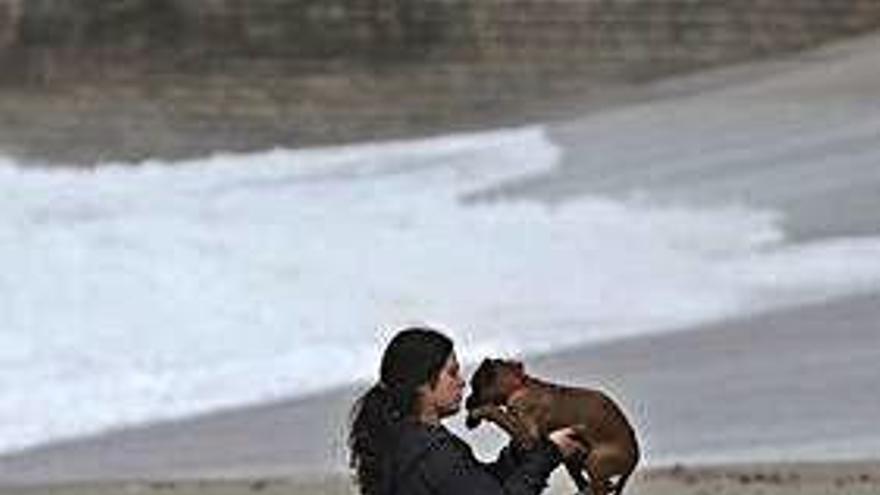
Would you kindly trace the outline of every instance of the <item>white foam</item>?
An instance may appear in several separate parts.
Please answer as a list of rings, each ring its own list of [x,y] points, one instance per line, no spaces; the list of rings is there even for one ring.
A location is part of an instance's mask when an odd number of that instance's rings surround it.
[[[778,214],[736,206],[710,210],[656,207],[589,197],[554,208],[526,201],[465,206],[456,198],[497,181],[548,170],[560,156],[540,127],[420,141],[300,151],[278,150],[171,164],[111,165],[92,171],[20,169],[0,163],[0,246],[0,450],[126,424],[175,416],[227,405],[303,393],[373,375],[381,347],[397,326],[414,323],[434,324],[451,332],[464,359],[552,349],[581,342],[666,330],[765,307],[877,287],[880,280],[879,242],[870,239],[792,248],[783,246]]]

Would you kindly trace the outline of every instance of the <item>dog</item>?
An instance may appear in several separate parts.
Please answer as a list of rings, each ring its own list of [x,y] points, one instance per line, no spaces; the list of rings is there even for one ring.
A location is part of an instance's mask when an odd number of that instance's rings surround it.
[[[598,390],[562,386],[542,381],[526,374],[522,362],[497,359],[485,359],[474,373],[470,382],[471,392],[465,403],[467,413],[466,426],[471,429],[477,427],[483,419],[495,423],[510,435],[516,443],[529,447],[552,431],[566,427],[574,427],[577,438],[587,448],[585,453],[565,461],[565,466],[578,488],[579,493],[597,495],[620,494],[639,461],[640,453],[635,431],[620,408],[610,397]],[[583,470],[588,474],[589,482],[583,477]],[[618,480],[612,484],[611,479],[616,476]]]

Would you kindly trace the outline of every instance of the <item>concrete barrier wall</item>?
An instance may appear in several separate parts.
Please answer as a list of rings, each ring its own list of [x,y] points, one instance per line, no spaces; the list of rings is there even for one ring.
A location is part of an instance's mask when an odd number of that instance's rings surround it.
[[[480,50],[492,57],[526,61],[547,59],[560,63],[583,62],[598,70],[646,75],[788,52],[813,46],[835,39],[874,29],[880,25],[880,2],[873,0],[597,0],[590,1],[564,0],[536,1],[532,0],[478,1],[479,35]]]
[[[12,46],[16,41],[22,12],[22,0],[0,0],[0,50],[5,50]]]
[[[880,1],[869,0],[114,0],[0,0],[0,48],[7,60],[52,59],[56,53],[75,53],[78,60],[90,53],[119,53],[165,57],[210,57],[234,59],[283,59],[287,62],[391,64],[424,61],[572,66],[610,76],[649,77],[669,72],[796,50],[880,27]]]
[[[200,156],[222,150],[238,151],[432,135],[571,118],[628,94],[634,83],[672,73],[793,51],[877,28],[880,23],[880,0],[0,0],[0,123],[0,150],[48,162],[92,164],[110,160],[135,162],[152,157],[177,158]]]

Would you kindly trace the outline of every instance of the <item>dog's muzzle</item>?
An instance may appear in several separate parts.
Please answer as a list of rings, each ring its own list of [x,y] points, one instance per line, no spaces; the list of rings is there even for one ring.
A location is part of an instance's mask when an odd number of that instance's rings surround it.
[[[480,423],[482,419],[475,417],[469,412],[466,418],[465,423],[466,427],[469,429],[473,429],[477,427]]]

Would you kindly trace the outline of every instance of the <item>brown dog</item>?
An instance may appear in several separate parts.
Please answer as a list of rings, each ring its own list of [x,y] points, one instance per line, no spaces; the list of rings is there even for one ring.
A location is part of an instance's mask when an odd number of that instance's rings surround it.
[[[471,378],[471,395],[466,399],[467,418],[466,423],[469,428],[475,428],[483,418],[495,423],[513,437],[515,441],[527,446],[556,429],[572,426],[576,429],[578,438],[588,449],[583,456],[565,461],[565,465],[581,493],[586,493],[588,488],[593,495],[620,494],[639,459],[639,448],[635,433],[620,408],[606,395],[600,391],[582,388],[565,387],[541,381],[525,374],[521,362],[493,359],[485,359]],[[590,484],[582,476],[585,469],[590,479]],[[616,476],[618,480],[612,484],[611,479]]]

